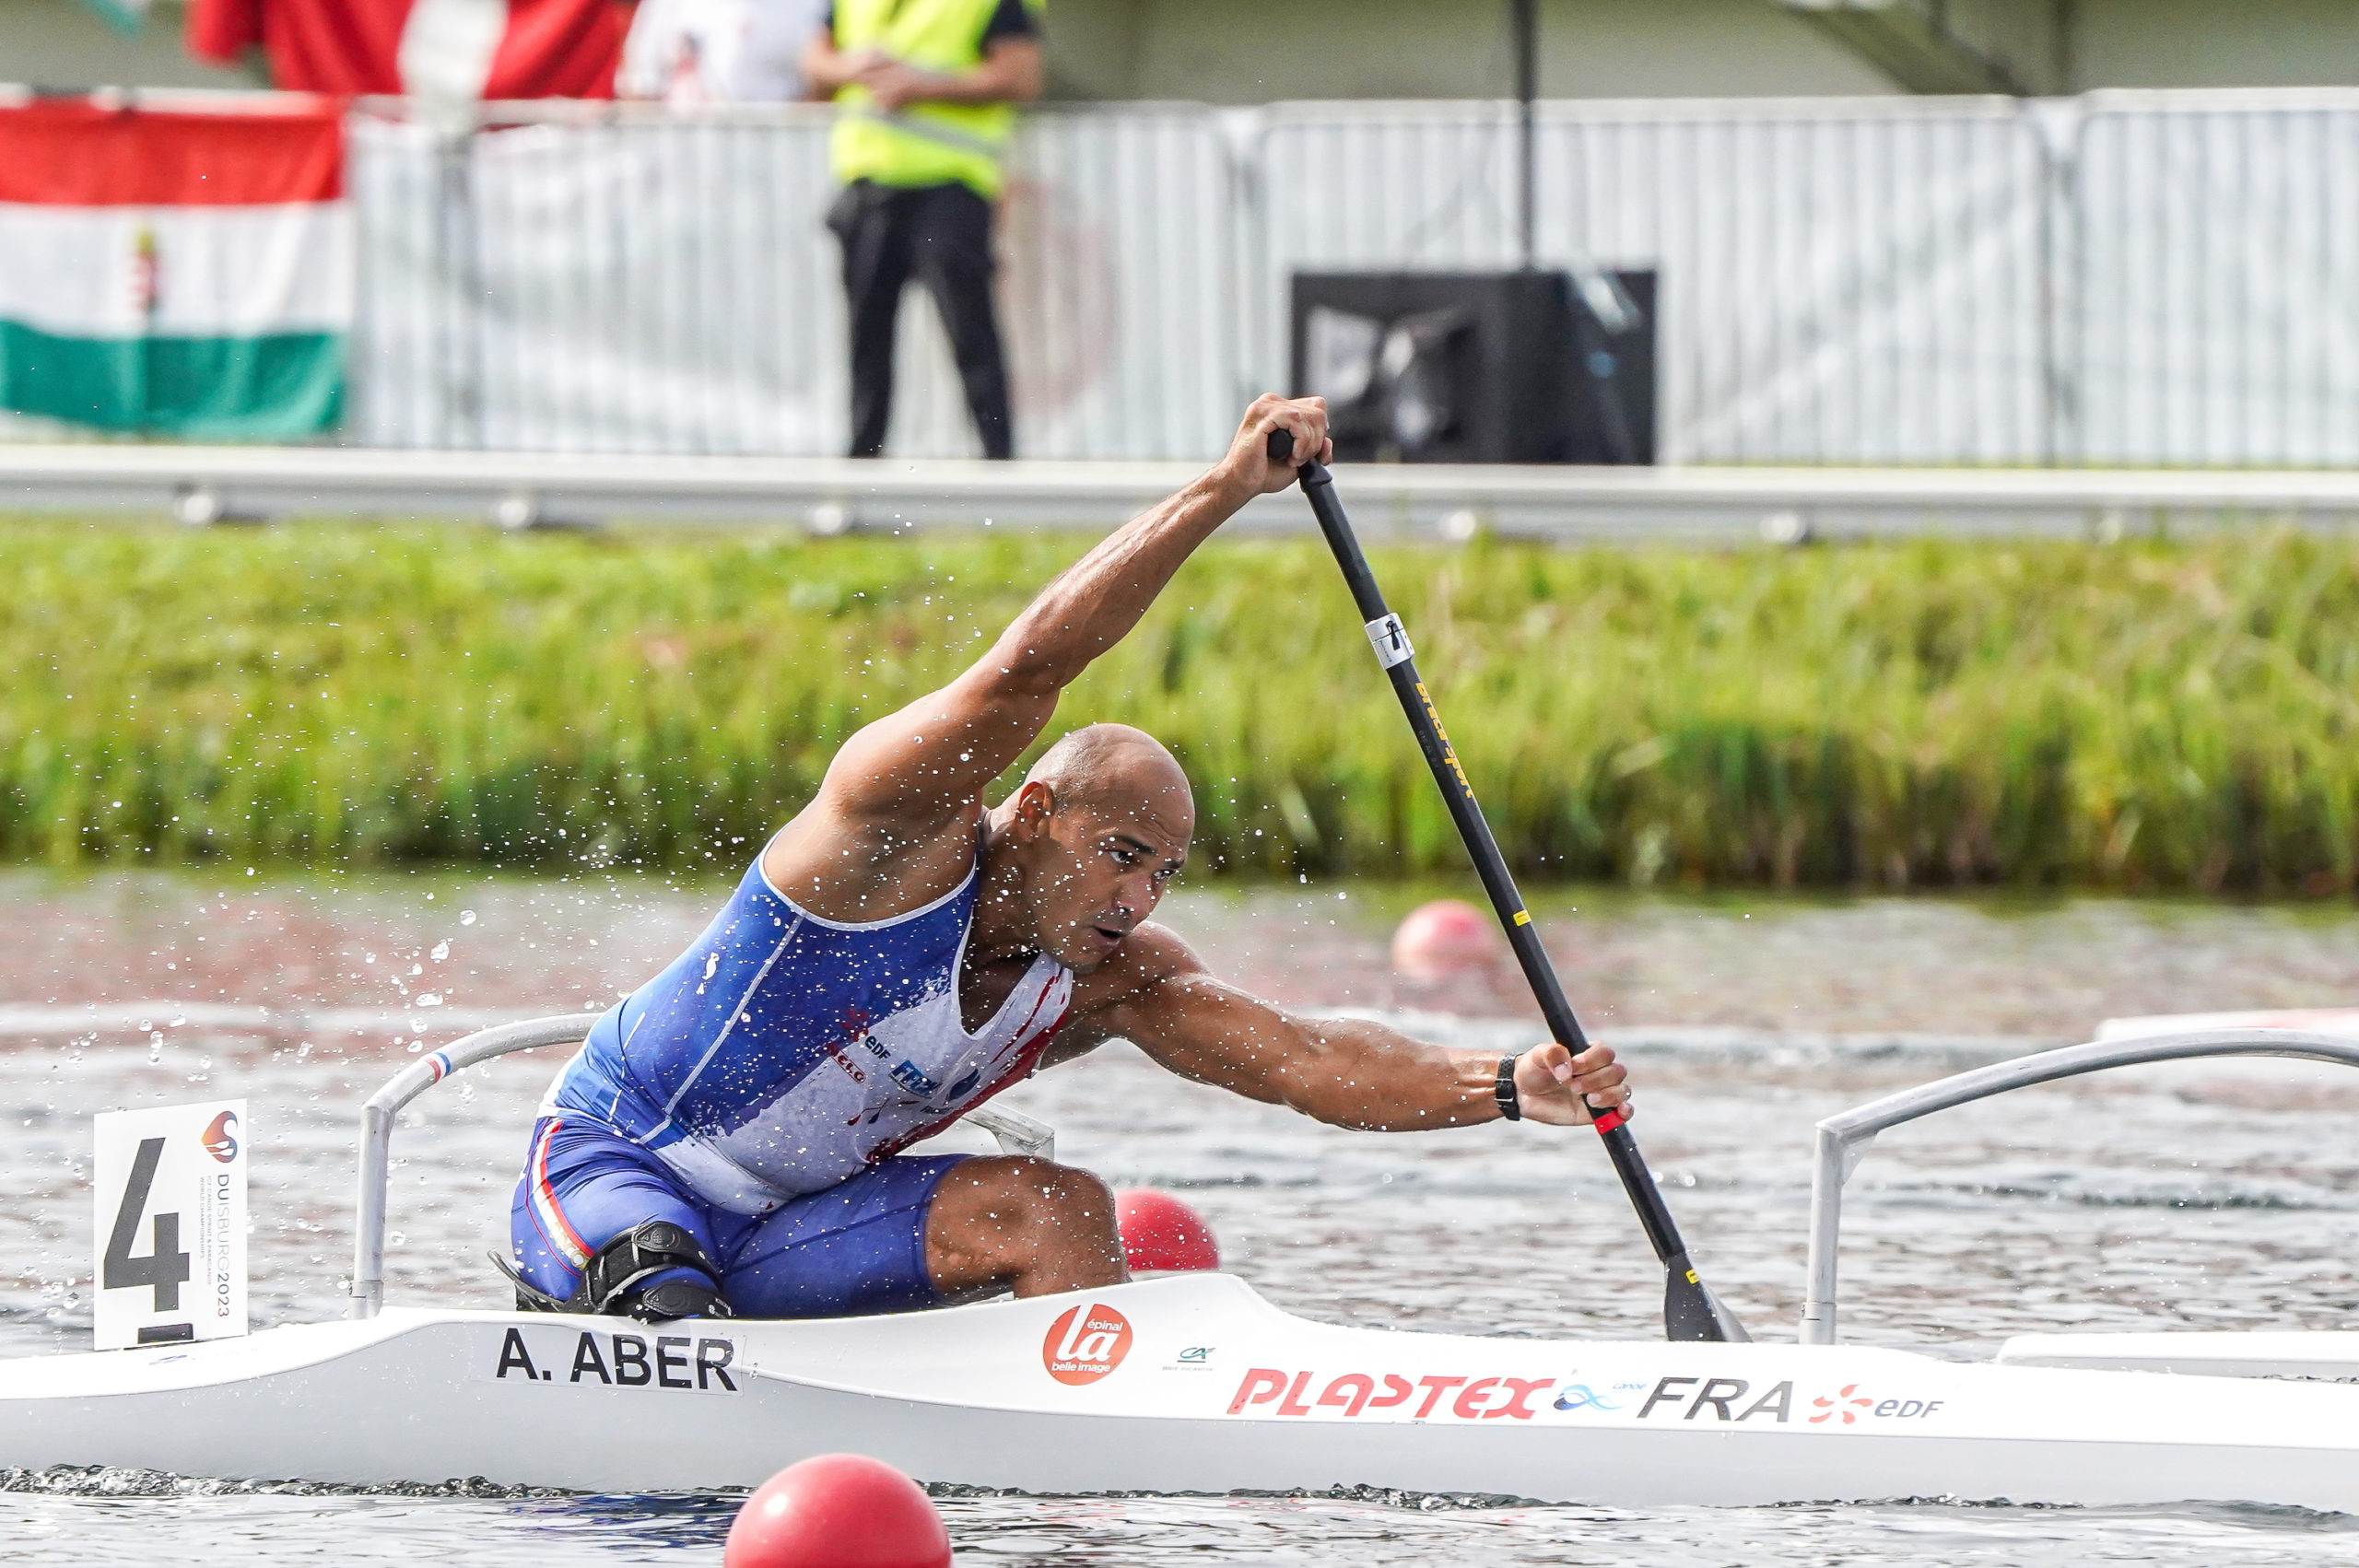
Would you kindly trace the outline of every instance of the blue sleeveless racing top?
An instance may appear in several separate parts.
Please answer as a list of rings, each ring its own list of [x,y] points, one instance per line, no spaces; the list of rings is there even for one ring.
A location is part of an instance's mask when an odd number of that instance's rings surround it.
[[[1037,958],[996,1015],[973,1034],[963,1028],[957,987],[979,886],[976,869],[952,892],[914,912],[872,923],[831,922],[801,908],[769,885],[757,859],[710,927],[672,965],[603,1016],[551,1086],[541,1114],[596,1119],[654,1153],[704,1200],[735,1213],[758,1216],[792,1198],[832,1186],[941,1129],[1027,1071],[1064,1016],[1073,993],[1073,973],[1044,954]]]

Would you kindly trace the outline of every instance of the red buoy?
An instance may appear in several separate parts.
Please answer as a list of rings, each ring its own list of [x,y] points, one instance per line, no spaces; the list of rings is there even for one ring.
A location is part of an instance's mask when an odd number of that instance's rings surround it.
[[[731,1526],[724,1547],[724,1568],[952,1568],[951,1545],[943,1521],[921,1488],[893,1467],[863,1455],[837,1454],[808,1458],[779,1471],[751,1495]]]
[[[1116,1195],[1117,1220],[1129,1267],[1135,1271],[1211,1270],[1219,1268],[1218,1247],[1207,1223],[1192,1207],[1160,1190],[1126,1189]]]
[[[1430,980],[1485,968],[1499,960],[1505,944],[1492,918],[1462,900],[1444,899],[1429,902],[1415,909],[1398,926],[1391,943],[1391,961],[1397,972],[1414,979]]]

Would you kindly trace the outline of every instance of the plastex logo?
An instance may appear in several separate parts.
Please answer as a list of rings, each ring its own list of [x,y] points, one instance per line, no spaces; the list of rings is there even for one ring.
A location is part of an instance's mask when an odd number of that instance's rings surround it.
[[[234,1133],[240,1120],[234,1112],[224,1110],[213,1119],[203,1135],[202,1144],[207,1153],[223,1164],[233,1163],[237,1156],[240,1146]]]
[[[1117,1310],[1095,1304],[1071,1308],[1053,1321],[1042,1344],[1044,1367],[1054,1379],[1071,1386],[1086,1386],[1112,1372],[1125,1358],[1133,1341],[1133,1330],[1126,1318]]]

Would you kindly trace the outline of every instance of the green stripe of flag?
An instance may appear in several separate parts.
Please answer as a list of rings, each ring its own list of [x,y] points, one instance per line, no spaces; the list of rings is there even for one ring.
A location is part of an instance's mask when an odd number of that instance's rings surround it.
[[[325,332],[297,332],[245,337],[85,338],[47,333],[14,322],[0,321],[0,408],[105,428],[217,440],[280,440],[313,435],[334,427],[342,415],[344,334]]]
[[[150,8],[150,0],[85,0],[85,4],[116,31],[133,35],[140,30]]]

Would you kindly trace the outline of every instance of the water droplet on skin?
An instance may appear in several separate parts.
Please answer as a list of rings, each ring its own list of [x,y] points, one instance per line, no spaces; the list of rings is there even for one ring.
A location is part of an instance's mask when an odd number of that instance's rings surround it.
[[[447,960],[451,947],[447,940],[435,945],[431,950],[429,955],[430,960],[438,963]]]
[[[476,917],[475,912],[470,909],[462,911],[460,918],[461,926],[471,926],[476,922]]]

